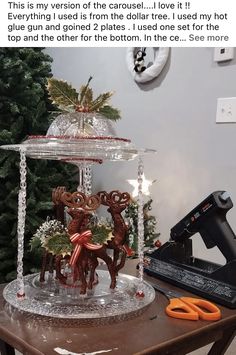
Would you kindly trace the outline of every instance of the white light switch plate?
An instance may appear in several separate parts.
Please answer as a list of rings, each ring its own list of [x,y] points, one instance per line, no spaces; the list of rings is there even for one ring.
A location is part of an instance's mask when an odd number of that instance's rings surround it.
[[[217,102],[216,123],[232,123],[236,122],[236,97],[231,97],[229,98],[219,98],[218,97]]]
[[[234,57],[234,47],[216,47],[214,50],[214,60],[215,62],[219,62],[223,61],[232,60]]]

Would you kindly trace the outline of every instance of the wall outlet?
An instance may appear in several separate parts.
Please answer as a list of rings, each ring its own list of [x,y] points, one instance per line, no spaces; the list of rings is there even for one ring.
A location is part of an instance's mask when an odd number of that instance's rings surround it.
[[[229,98],[219,98],[218,97],[217,102],[216,123],[232,123],[236,122],[236,97],[231,97]]]
[[[214,60],[215,62],[219,62],[231,60],[234,58],[234,47],[216,47],[214,50]]]

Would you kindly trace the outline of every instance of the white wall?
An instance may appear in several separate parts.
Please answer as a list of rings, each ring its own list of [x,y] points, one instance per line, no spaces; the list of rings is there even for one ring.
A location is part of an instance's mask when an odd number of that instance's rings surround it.
[[[161,233],[161,240],[166,241],[169,237],[169,231],[171,227],[197,204],[209,194],[216,190],[227,190],[236,205],[236,124],[215,124],[216,98],[236,96],[236,60],[220,65],[213,62],[213,48],[172,48],[169,60],[161,75],[153,83],[140,86],[135,83],[127,69],[125,60],[126,54],[126,48],[51,48],[47,51],[53,58],[53,72],[55,77],[67,80],[78,88],[87,81],[90,74],[94,77],[91,84],[96,94],[109,90],[116,91],[110,103],[122,111],[122,119],[117,124],[117,132],[120,137],[128,137],[139,147],[147,147],[156,149],[158,153],[145,159],[145,174],[148,179],[158,179],[151,189],[153,204],[153,213],[158,217],[158,228]],[[103,166],[96,168],[95,189],[99,188],[119,188],[123,190],[131,191],[126,179],[136,178],[136,170],[137,162],[107,163]],[[210,254],[206,253],[206,249],[200,241],[196,246],[195,256],[212,259],[216,262],[223,262],[222,255],[213,249]],[[228,219],[232,227],[236,232],[236,209],[232,209],[228,214]]]

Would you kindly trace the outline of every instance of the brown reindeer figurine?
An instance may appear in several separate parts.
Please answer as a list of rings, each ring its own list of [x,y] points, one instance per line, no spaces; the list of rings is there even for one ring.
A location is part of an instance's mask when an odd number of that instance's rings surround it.
[[[76,281],[77,275],[79,279],[81,284],[80,289],[80,293],[82,294],[86,293],[87,283],[86,278],[88,271],[92,266],[92,269],[97,261],[93,257],[89,255],[86,248],[100,248],[103,246],[97,246],[93,244],[89,243],[90,239],[92,235],[90,231],[88,231],[88,225],[91,218],[92,214],[100,205],[100,197],[96,195],[86,196],[83,192],[79,192],[69,193],[67,192],[62,194],[61,201],[69,208],[67,212],[72,218],[68,225],[68,232],[71,238],[70,238],[73,243],[75,240],[75,247],[70,262],[74,269],[74,281]],[[94,283],[94,278],[91,282]]]
[[[116,276],[119,270],[124,266],[126,257],[126,252],[124,246],[126,239],[127,227],[121,214],[130,202],[130,195],[127,193],[122,193],[116,190],[109,193],[102,191],[97,194],[101,200],[101,204],[109,207],[107,211],[111,213],[114,225],[114,229],[112,232],[113,238],[106,243],[108,244],[103,244],[101,248],[94,250],[89,250],[85,249],[84,252],[87,256],[90,261],[91,265],[90,270],[90,278],[88,284],[88,289],[92,289],[96,267],[98,266],[97,258],[104,260],[108,268],[109,273],[111,278],[110,288],[114,289],[116,285]],[[107,253],[107,249],[113,249],[114,251],[113,260]],[[84,283],[83,287],[79,293],[86,293],[86,284]],[[119,265],[117,264],[121,252],[121,259]]]
[[[94,282],[95,271],[98,264],[97,258],[101,259],[106,263],[111,279],[110,288],[114,289],[116,285],[116,276],[118,272],[125,264],[126,254],[124,246],[126,240],[127,227],[121,214],[130,202],[130,195],[127,193],[122,193],[118,191],[113,191],[109,193],[102,191],[94,196],[84,196],[84,202],[79,201],[79,208],[82,209],[81,212],[70,212],[73,218],[68,227],[69,233],[71,236],[71,240],[77,240],[78,243],[75,247],[70,262],[73,267],[77,268],[80,282],[80,293],[85,295],[87,288],[92,289]],[[107,244],[97,245],[90,243],[90,238],[92,235],[88,229],[86,216],[82,223],[78,222],[85,210],[90,211],[98,207],[98,202],[108,207],[108,212],[111,213],[114,225],[113,235],[112,239],[107,242]],[[77,197],[81,195],[81,193],[64,193],[61,198],[65,205],[74,208],[76,203],[78,203]],[[107,249],[114,249],[114,255],[113,259],[107,254]],[[90,272],[88,283],[86,279],[88,268]],[[121,252],[121,259],[118,265],[117,264]]]
[[[113,262],[116,273],[124,266],[126,258],[126,252],[125,248],[127,231],[128,229],[123,218],[121,214],[123,212],[130,202],[130,195],[126,192],[122,193],[116,190],[115,190],[108,193],[104,191],[98,192],[98,196],[99,196],[101,200],[101,204],[110,207],[106,210],[111,214],[114,226],[112,233],[114,237],[108,242],[108,248],[113,249],[114,253]],[[120,253],[122,254],[119,266],[117,265]]]
[[[116,190],[109,193],[102,191],[96,195],[88,196],[80,192],[76,192],[72,193],[66,192],[64,188],[60,187],[53,191],[53,200],[55,207],[57,217],[64,221],[64,208],[67,207],[67,212],[72,218],[67,227],[71,242],[74,243],[75,247],[69,262],[74,268],[74,282],[78,275],[80,282],[80,293],[85,295],[87,288],[92,289],[94,282],[95,271],[98,264],[97,258],[103,259],[106,264],[111,278],[110,288],[114,289],[116,285],[116,276],[119,270],[124,266],[126,257],[126,251],[124,246],[126,241],[127,227],[121,214],[123,210],[127,207],[130,202],[130,195],[127,193],[122,193]],[[111,215],[114,223],[114,228],[112,232],[113,236],[107,243],[99,245],[91,243],[92,234],[88,226],[92,214],[101,204],[108,207],[108,211]],[[56,276],[62,283],[66,283],[66,278],[61,272],[61,265],[62,255],[57,255],[54,259],[56,272]],[[39,280],[43,281],[47,262],[49,257],[48,252],[45,256]],[[107,249],[113,249],[114,253],[113,258],[107,254]],[[86,277],[89,269],[90,276],[87,284]]]
[[[68,238],[69,240],[69,235],[73,235],[74,233],[78,233],[84,230],[89,222],[91,216],[91,212],[95,211],[99,207],[100,203],[100,199],[98,196],[94,196],[86,197],[85,193],[78,192],[70,193],[65,191],[65,187],[59,187],[54,189],[52,193],[52,198],[54,205],[54,213],[56,217],[61,223],[65,224],[65,205],[67,208],[67,212],[72,218],[67,227],[69,233]],[[61,255],[56,255],[56,256],[49,252],[45,251],[43,258],[41,270],[40,275],[40,280],[41,282],[45,281],[45,272],[48,266],[49,268],[49,272],[53,273],[53,268],[55,264],[56,278],[62,283],[66,283],[66,277],[61,272],[61,261],[65,258]],[[66,259],[70,258],[67,255]]]

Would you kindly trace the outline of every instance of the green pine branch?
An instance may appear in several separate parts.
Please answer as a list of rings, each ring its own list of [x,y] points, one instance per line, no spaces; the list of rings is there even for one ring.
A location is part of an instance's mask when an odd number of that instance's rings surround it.
[[[0,51],[0,144],[17,144],[21,142],[29,135],[45,135],[53,117],[51,113],[59,109],[50,101],[46,87],[47,82],[51,75],[51,58],[45,54],[42,48],[20,48],[2,47]],[[75,167],[52,161],[27,159],[27,203],[25,237],[24,272],[32,272],[41,262],[40,255],[32,254],[29,250],[29,242],[38,227],[47,217],[53,215],[51,194],[54,187],[66,185],[68,190],[73,190],[77,187],[73,179]],[[18,194],[19,188],[19,154],[11,151],[2,151],[0,155],[0,251],[1,264],[0,282],[7,282],[16,277],[17,233]],[[72,88],[73,100],[77,97]]]
[[[90,104],[89,109],[91,112],[98,111],[103,107],[105,106],[105,105],[109,99],[113,94],[112,92],[108,92],[101,94]]]
[[[120,111],[119,110],[108,105],[106,105],[102,107],[99,111],[100,113],[111,120],[115,121],[121,118],[120,113]]]

